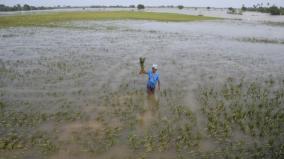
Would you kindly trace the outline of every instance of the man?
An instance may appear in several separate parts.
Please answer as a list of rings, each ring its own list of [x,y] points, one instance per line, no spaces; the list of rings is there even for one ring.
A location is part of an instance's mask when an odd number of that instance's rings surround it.
[[[146,74],[148,75],[147,90],[148,95],[153,95],[155,92],[155,88],[157,83],[158,85],[158,90],[160,90],[159,72],[158,74],[157,70],[158,66],[157,64],[153,64],[152,67],[152,69],[149,69],[147,73],[145,70],[141,70],[140,73],[140,74],[144,73],[142,74]]]

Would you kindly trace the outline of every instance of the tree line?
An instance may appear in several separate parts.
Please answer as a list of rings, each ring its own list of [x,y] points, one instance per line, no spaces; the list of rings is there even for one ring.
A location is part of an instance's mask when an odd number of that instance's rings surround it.
[[[265,6],[262,4],[253,5],[253,7],[246,7],[243,5],[241,9],[244,11],[254,11],[264,13],[268,13],[272,15],[284,15],[284,8],[282,7],[278,7],[274,5],[270,6],[269,7],[269,3],[267,3],[267,6]]]
[[[69,6],[63,7],[59,6],[53,7],[43,7],[45,6],[37,7],[26,4],[22,5],[18,4],[13,6],[7,6],[3,4],[0,4],[0,11],[21,11],[38,10],[45,10],[49,9],[64,8],[82,8],[80,7],[73,7]],[[136,8],[140,10],[147,8],[142,4],[138,4],[137,6],[133,5],[126,6],[118,5],[113,6],[95,5],[89,6],[90,9],[91,8]],[[158,6],[158,8],[173,8],[176,6],[170,5],[168,6]],[[185,7],[182,5],[178,5],[177,8],[182,9]],[[89,7],[84,7],[84,8],[88,8]]]
[[[265,13],[269,13],[272,15],[284,15],[284,8],[282,7],[278,7],[274,5],[270,6],[269,2],[265,5],[262,3],[258,4],[252,6],[254,7],[247,7],[244,5],[243,4],[241,10],[244,11],[253,11]],[[18,4],[13,6],[7,6],[3,4],[0,4],[0,11],[20,11],[39,10],[43,10],[61,8],[79,8],[77,7],[69,7],[71,6],[63,7],[58,6],[56,7],[45,7],[43,6],[37,7],[26,4],[22,5]],[[133,5],[125,6],[118,5],[114,6],[99,6],[101,5],[95,6],[90,6],[90,8],[132,8],[143,9],[146,7],[142,4],[138,4],[137,6]],[[174,6],[159,6],[159,8],[174,8]],[[178,5],[177,7],[178,9],[182,9],[185,7],[182,5]],[[230,11],[234,8],[229,8],[229,12]],[[207,9],[210,9],[210,7],[207,7]]]
[[[40,6],[42,7],[37,7],[26,4],[22,5],[18,4],[13,6],[7,6],[3,4],[0,4],[0,11],[21,11],[36,10],[43,10],[50,9],[54,9],[54,7],[46,7]]]

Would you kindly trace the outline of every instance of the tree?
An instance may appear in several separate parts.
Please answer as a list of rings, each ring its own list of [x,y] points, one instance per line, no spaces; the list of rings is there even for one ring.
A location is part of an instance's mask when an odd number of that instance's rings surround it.
[[[137,7],[138,10],[144,9],[146,7],[142,4],[138,4]]]
[[[18,11],[21,11],[22,9],[21,5],[19,4],[16,5]]]
[[[129,8],[135,8],[135,5],[129,5]]]
[[[210,9],[209,5],[207,8],[206,6],[207,10],[211,10]]]
[[[279,8],[274,5],[270,7],[269,10],[270,14],[273,15],[280,15],[280,13],[281,13]]]
[[[236,10],[234,8],[230,7],[229,6],[227,13],[230,14],[236,14]]]
[[[183,9],[185,7],[182,5],[178,5],[177,8],[179,9]]]
[[[25,4],[23,7],[23,10],[31,10],[31,7],[29,5]]]
[[[248,10],[247,9],[243,3],[241,10],[244,11]]]
[[[0,4],[0,11],[6,11],[6,6],[2,4]]]
[[[0,11],[15,11],[30,10],[39,10],[50,9],[54,9],[51,7],[39,7],[31,6],[27,4],[26,4],[23,6],[22,6],[19,4],[15,5],[10,7],[11,6],[5,6],[4,4],[0,4]]]

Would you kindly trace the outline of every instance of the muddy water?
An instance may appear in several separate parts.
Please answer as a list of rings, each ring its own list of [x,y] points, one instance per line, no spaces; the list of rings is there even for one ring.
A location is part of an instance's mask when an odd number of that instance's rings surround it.
[[[63,27],[53,28],[39,28],[33,27],[0,29],[0,65],[1,74],[0,79],[1,99],[11,109],[24,112],[32,111],[48,113],[59,112],[63,110],[81,111],[86,114],[87,118],[64,123],[46,123],[38,128],[51,134],[50,130],[57,130],[53,132],[58,138],[59,151],[49,156],[53,158],[110,158],[126,158],[135,154],[126,143],[126,133],[134,131],[139,135],[147,133],[157,121],[169,121],[170,104],[184,105],[196,114],[200,112],[195,96],[196,89],[201,85],[206,85],[210,80],[220,84],[229,77],[251,79],[267,77],[283,77],[284,67],[284,44],[284,28],[280,26],[270,25],[259,22],[253,22],[229,20],[217,21],[177,23],[165,22],[141,21],[74,22],[59,24]],[[82,138],[90,131],[98,135],[100,140],[101,131],[117,129],[123,134],[119,139],[123,146],[116,145],[110,148],[106,152],[95,154],[82,148],[87,144],[87,148],[97,147],[95,143],[89,143],[88,139]],[[139,69],[138,57],[146,57],[146,69],[150,68],[152,63],[158,63],[161,80],[161,92],[157,92],[156,98],[147,98],[146,91],[147,76],[138,75]],[[199,151],[208,152],[217,145],[209,139],[201,141]],[[176,152],[171,149],[165,153],[154,152],[149,158],[174,158]],[[197,114],[198,127],[203,128],[205,120]],[[125,122],[125,116],[112,114],[130,111]],[[77,136],[80,142],[74,141]],[[133,124],[130,128],[126,124]]]

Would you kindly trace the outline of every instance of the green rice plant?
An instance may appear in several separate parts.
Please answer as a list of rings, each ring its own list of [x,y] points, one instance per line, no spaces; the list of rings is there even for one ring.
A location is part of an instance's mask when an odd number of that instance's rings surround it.
[[[170,125],[167,125],[167,126],[163,128],[160,130],[157,139],[158,137],[158,151],[162,152],[163,151],[167,150],[170,146],[173,135],[173,133],[170,127]]]
[[[150,152],[154,151],[155,146],[154,143],[154,137],[149,135],[148,135],[144,137],[143,145],[145,150],[145,152]]]
[[[136,149],[138,149],[140,147],[141,143],[140,143],[137,135],[133,134],[129,134],[128,137],[128,142],[131,148]]]
[[[15,133],[11,133],[6,136],[2,138],[0,138],[0,149],[5,150],[21,149],[22,147],[22,142],[23,142],[19,136]]]

